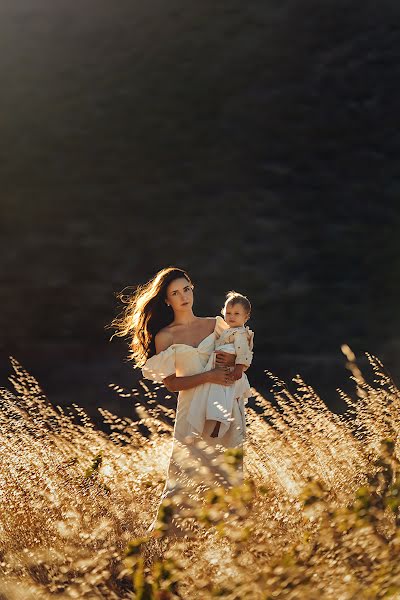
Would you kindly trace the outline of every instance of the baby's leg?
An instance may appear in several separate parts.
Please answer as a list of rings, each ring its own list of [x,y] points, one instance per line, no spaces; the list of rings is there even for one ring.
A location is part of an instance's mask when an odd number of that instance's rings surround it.
[[[210,437],[218,437],[218,435],[220,427],[220,423],[221,422],[217,421],[213,430],[211,434],[210,433]]]
[[[219,431],[219,428],[220,422],[215,420],[206,420],[203,432],[206,436],[212,437],[216,437],[218,436],[214,433]]]

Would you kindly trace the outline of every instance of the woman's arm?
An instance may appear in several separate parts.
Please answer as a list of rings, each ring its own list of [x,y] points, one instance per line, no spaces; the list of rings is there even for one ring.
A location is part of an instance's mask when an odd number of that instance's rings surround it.
[[[174,374],[163,379],[163,383],[168,390],[172,392],[177,392],[193,388],[206,383],[215,383],[228,386],[234,382],[232,375],[224,368],[216,368],[208,371],[189,376],[184,376],[178,377]],[[162,351],[165,350],[173,343],[172,336],[168,331],[162,330],[155,335],[155,345],[157,354]]]
[[[171,375],[163,379],[163,383],[168,390],[172,392],[177,392],[193,388],[206,383],[214,383],[226,386],[232,385],[235,382],[232,374],[224,369],[216,368],[215,369],[190,376],[181,376]]]

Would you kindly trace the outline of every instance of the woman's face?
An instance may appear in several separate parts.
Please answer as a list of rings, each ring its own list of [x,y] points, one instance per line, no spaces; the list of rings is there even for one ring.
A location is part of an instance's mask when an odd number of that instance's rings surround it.
[[[174,311],[182,311],[191,310],[193,305],[193,292],[192,285],[186,278],[182,277],[172,281],[167,287],[166,298],[166,303],[170,305]]]

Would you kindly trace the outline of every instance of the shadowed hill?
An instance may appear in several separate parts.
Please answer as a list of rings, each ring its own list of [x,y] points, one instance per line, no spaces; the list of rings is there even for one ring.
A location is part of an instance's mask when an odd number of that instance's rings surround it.
[[[367,350],[379,355],[396,375],[400,330],[397,313],[399,255],[397,193],[399,136],[397,126],[400,10],[395,2],[269,2],[192,3],[176,2],[89,2],[82,4],[19,1],[2,3],[0,18],[2,90],[0,101],[1,140],[1,238],[2,272],[0,325],[2,358],[12,354],[40,379],[52,400],[97,405],[108,400],[106,385],[110,381],[132,384],[131,367],[122,363],[126,349],[122,342],[110,344],[104,327],[120,309],[114,292],[146,280],[160,267],[173,263],[188,269],[197,285],[196,308],[199,314],[217,314],[226,290],[236,287],[252,299],[257,344],[253,380],[260,381],[265,367],[287,379],[299,370],[334,402],[333,389],[344,381],[339,350],[345,341],[358,353]],[[9,370],[3,360],[2,374]]]

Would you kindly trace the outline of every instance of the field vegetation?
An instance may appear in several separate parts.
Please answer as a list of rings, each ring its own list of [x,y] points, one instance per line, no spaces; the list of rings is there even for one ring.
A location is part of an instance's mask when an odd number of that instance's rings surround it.
[[[193,520],[192,535],[183,538],[171,535],[171,516],[175,507],[166,501],[162,507],[155,535],[149,537],[145,532],[155,513],[165,478],[171,446],[174,411],[164,404],[165,388],[142,382],[137,389],[114,388],[123,398],[136,404],[137,420],[119,417],[99,407],[105,426],[100,431],[77,404],[67,409],[51,405],[35,379],[12,357],[11,389],[0,388],[0,495],[3,503],[0,518],[0,600],[67,598],[160,600],[217,598],[263,600],[282,599],[370,600],[378,598],[400,598],[400,451],[398,437],[400,422],[400,393],[378,359],[369,355],[370,373],[362,374],[349,347],[343,347],[354,384],[353,397],[338,391],[348,408],[344,414],[335,414],[300,376],[295,377],[295,392],[269,372],[272,384],[270,395],[264,398],[254,388],[254,397],[247,407],[247,438],[244,449],[245,482],[227,489],[206,485],[201,499],[185,510]],[[241,452],[229,451],[223,456],[226,469],[234,469]],[[207,474],[201,473],[202,484],[207,484]]]

